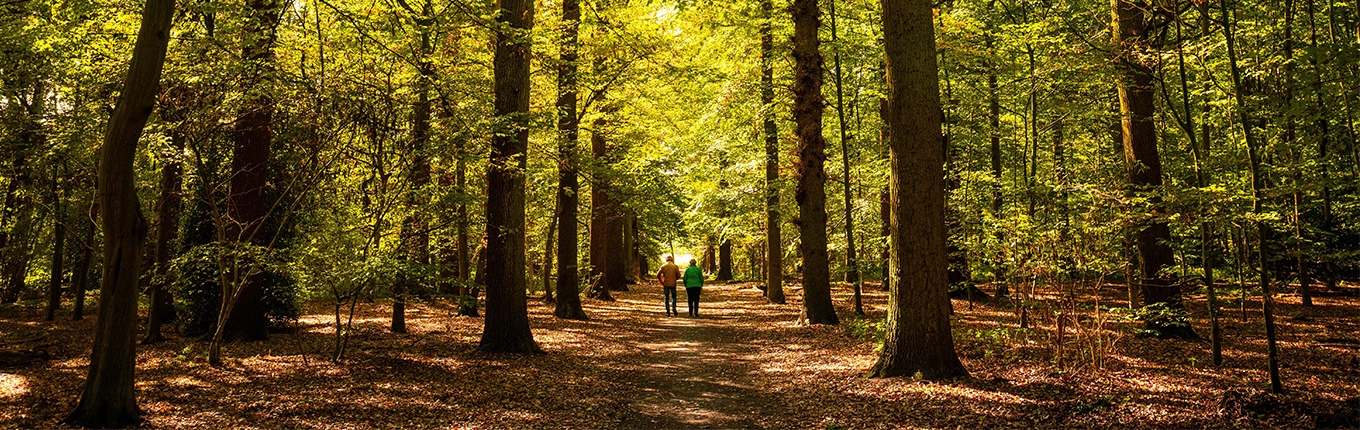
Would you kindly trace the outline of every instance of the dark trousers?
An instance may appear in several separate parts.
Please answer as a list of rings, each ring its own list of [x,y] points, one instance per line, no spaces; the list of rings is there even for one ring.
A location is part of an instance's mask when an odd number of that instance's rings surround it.
[[[690,316],[697,316],[698,312],[700,296],[702,288],[700,287],[686,287],[686,291],[688,303],[689,313]]]
[[[676,286],[663,286],[664,303],[666,308],[667,314],[668,316],[672,313],[678,315],[677,290]]]

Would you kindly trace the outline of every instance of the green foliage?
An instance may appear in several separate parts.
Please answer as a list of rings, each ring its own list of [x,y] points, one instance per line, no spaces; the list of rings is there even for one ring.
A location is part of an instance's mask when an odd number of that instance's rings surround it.
[[[1169,338],[1168,334],[1180,330],[1190,329],[1191,319],[1183,307],[1171,305],[1164,303],[1156,303],[1132,309],[1122,308],[1111,308],[1110,311],[1124,315],[1127,320],[1145,322],[1145,328],[1135,329],[1135,335],[1146,337]]]
[[[209,333],[215,325],[222,298],[220,259],[236,257],[268,257],[258,253],[254,255],[242,254],[240,250],[224,251],[214,243],[193,248],[183,254],[172,263],[173,285],[176,291],[175,298],[181,325],[181,333],[186,336],[197,336]],[[272,326],[281,327],[297,319],[301,311],[297,284],[287,273],[280,270],[277,262],[265,261],[255,280],[263,291],[262,301],[265,314]]]
[[[848,318],[840,324],[848,334],[862,342],[871,342],[875,344],[877,348],[881,348],[882,342],[886,334],[885,327],[886,319],[864,318]]]
[[[989,329],[970,330],[966,332],[976,341],[984,352],[984,358],[989,358],[1001,356],[1007,359],[1015,359],[1015,346],[1024,342],[1031,333],[1031,329],[998,325],[997,327]]]

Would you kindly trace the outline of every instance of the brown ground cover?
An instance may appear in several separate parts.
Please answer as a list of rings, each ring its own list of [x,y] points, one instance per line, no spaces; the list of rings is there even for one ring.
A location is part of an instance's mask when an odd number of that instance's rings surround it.
[[[756,427],[760,428],[1195,427],[1300,427],[1353,425],[1360,396],[1360,318],[1360,299],[1343,296],[1320,296],[1314,309],[1300,307],[1296,295],[1279,298],[1284,381],[1290,392],[1279,396],[1267,394],[1264,341],[1258,302],[1247,301],[1247,320],[1240,320],[1235,299],[1225,309],[1225,366],[1212,367],[1206,341],[1157,340],[1133,336],[1139,325],[1103,308],[1121,303],[1122,288],[1036,292],[1024,313],[1028,328],[1018,329],[1021,315],[1011,302],[970,304],[954,299],[956,345],[973,378],[937,383],[863,377],[875,358],[874,324],[885,314],[887,295],[873,286],[866,288],[867,319],[847,318],[842,327],[798,326],[798,290],[787,305],[769,305],[749,283],[706,287],[701,318],[664,317],[659,286],[643,285],[615,294],[616,302],[585,301],[589,322],[553,319],[550,307],[534,299],[529,306],[535,335],[546,356],[490,355],[476,351],[482,319],[454,316],[453,308],[435,303],[413,305],[408,312],[408,335],[386,333],[386,303],[360,304],[348,358],[338,365],[327,361],[334,333],[329,303],[313,303],[292,334],[276,334],[267,342],[228,344],[221,369],[206,365],[204,341],[179,338],[139,349],[138,389],[147,427],[248,428],[615,428]],[[45,353],[25,364],[0,364],[0,428],[52,427],[75,403],[89,354],[92,321],[44,323],[37,307],[0,307],[0,349]],[[1208,337],[1201,296],[1189,303],[1196,331]],[[849,317],[847,287],[835,291],[842,317]]]

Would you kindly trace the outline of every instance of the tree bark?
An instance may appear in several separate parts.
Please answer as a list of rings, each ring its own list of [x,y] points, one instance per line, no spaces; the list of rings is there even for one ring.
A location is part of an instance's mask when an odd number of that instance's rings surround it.
[[[826,225],[825,194],[825,139],[822,133],[823,96],[821,92],[823,59],[819,51],[818,30],[820,26],[820,11],[816,0],[794,0],[791,8],[794,24],[794,44],[795,74],[793,87],[795,130],[797,141],[795,156],[797,160],[795,172],[798,178],[795,200],[799,207],[800,251],[802,258],[802,272],[805,316],[809,324],[839,324],[831,297]]]
[[[1116,60],[1124,152],[1131,194],[1140,195],[1154,191],[1162,186],[1162,170],[1157,147],[1156,129],[1154,123],[1154,84],[1150,66],[1140,61],[1141,53],[1151,50],[1147,32],[1144,11],[1152,7],[1142,0],[1111,0],[1115,45],[1118,49]],[[1181,306],[1179,289],[1171,276],[1162,274],[1162,269],[1173,263],[1173,252],[1168,244],[1171,238],[1167,222],[1156,219],[1164,214],[1160,198],[1154,195],[1148,198],[1148,219],[1135,233],[1144,304],[1163,303],[1174,306]],[[1194,331],[1188,330],[1178,336],[1190,336]]]
[[[612,300],[607,291],[626,291],[623,256],[623,230],[621,209],[619,204],[610,193],[612,180],[607,173],[602,171],[595,175],[595,180],[591,188],[591,212],[590,251],[591,273],[600,283],[600,287],[591,292],[603,300]],[[605,134],[606,121],[602,118],[596,120],[591,135],[592,153],[600,166],[611,164],[614,160],[613,148]]]
[[[163,323],[173,320],[175,311],[169,283],[165,278],[178,236],[180,212],[182,204],[182,167],[179,160],[185,144],[185,134],[177,128],[170,131],[171,148],[175,153],[164,159],[161,173],[160,194],[156,207],[157,217],[153,254],[154,274],[149,293],[151,304],[148,314],[147,331],[142,343],[151,344],[164,340],[161,328]],[[184,121],[178,111],[180,106],[163,107],[163,116],[176,122]],[[182,96],[193,96],[180,88],[174,88],[170,102],[177,104],[185,99]]]
[[[765,195],[766,199],[764,280],[766,288],[765,295],[770,303],[782,304],[786,302],[782,281],[782,265],[783,245],[779,207],[780,203],[779,188],[779,147],[778,130],[775,118],[773,71],[774,60],[772,27],[773,13],[773,0],[761,0],[760,4],[762,16],[760,25],[761,73],[761,101],[762,135],[765,145]]]
[[[557,301],[554,313],[557,318],[582,320],[587,318],[580,303],[579,276],[579,232],[578,226],[579,198],[578,145],[579,139],[578,92],[578,37],[581,11],[578,0],[562,0],[561,54],[558,69],[557,127],[558,131],[558,181],[557,198],[559,210],[557,217],[561,220],[558,232],[557,267]]]
[[[96,217],[98,212],[96,203],[92,203],[87,214],[81,218],[80,224],[83,231],[81,245],[81,256],[73,270],[72,276],[73,300],[73,308],[72,321],[82,321],[84,314],[84,305],[90,269],[93,263],[94,251],[94,236],[96,227],[92,221]]]
[[[420,28],[420,36],[417,87],[417,99],[413,106],[410,154],[412,158],[407,171],[408,190],[405,203],[408,213],[403,222],[401,243],[405,249],[402,253],[409,264],[428,265],[430,261],[429,236],[423,212],[424,202],[422,189],[429,185],[431,170],[428,155],[428,149],[431,112],[430,92],[434,70],[428,57],[432,52],[431,32],[433,5],[431,0],[424,2],[421,15],[416,21]],[[393,298],[391,322],[389,329],[391,333],[406,333],[405,314],[406,297],[413,288],[417,286],[419,277],[412,276],[412,267],[407,267],[400,280],[396,283]]]
[[[950,303],[948,298],[944,185],[944,152],[941,140],[942,118],[931,3],[926,0],[881,0],[883,10],[882,19],[888,78],[888,124],[890,131],[892,206],[891,262],[892,281],[885,337],[882,352],[871,373],[872,377],[913,376],[931,380],[968,376],[954,349],[950,326]]]
[[[141,412],[136,402],[134,377],[138,290],[143,239],[147,232],[147,225],[140,212],[134,180],[134,164],[138,142],[148,118],[154,108],[168,43],[175,6],[173,0],[148,0],[142,12],[142,20],[121,95],[105,134],[98,176],[102,228],[105,236],[105,263],[101,288],[101,303],[86,380],[77,406],[62,422],[90,427],[119,427],[139,423]]]
[[[52,186],[53,210],[53,240],[49,287],[47,293],[46,321],[55,321],[55,314],[60,305],[64,269],[63,260],[65,250],[66,230],[66,220],[63,208],[64,204],[62,197],[62,191],[59,183],[63,180],[62,175],[54,175]],[[55,168],[53,173],[57,173]]]
[[[731,249],[731,240],[725,239],[720,244],[718,250],[718,269],[715,278],[716,281],[729,281],[733,279],[732,270],[733,263]]]
[[[531,55],[530,34],[533,24],[533,2],[528,0],[500,0],[497,22],[503,27],[495,36],[495,51],[493,61],[495,109],[503,128],[493,135],[491,145],[490,162],[487,173],[488,195],[486,210],[487,241],[486,292],[486,315],[480,349],[486,352],[542,353],[530,330],[526,300],[525,258],[525,233],[526,153],[529,134],[530,59]]]
[[[267,178],[271,154],[272,122],[275,104],[270,91],[259,91],[256,87],[269,87],[272,82],[275,30],[278,24],[280,3],[276,0],[250,0],[242,56],[248,61],[244,86],[249,96],[238,116],[235,128],[235,143],[231,168],[232,175],[229,185],[229,224],[228,238],[238,242],[258,245],[262,242],[261,231],[267,217],[268,205],[266,196]],[[231,273],[227,284],[235,284],[239,292],[224,290],[223,301],[236,296],[236,301],[223,308],[230,310],[221,334],[222,340],[262,340],[268,337],[268,322],[265,315],[263,301],[263,286],[258,275],[247,274],[250,270],[246,269],[244,273]],[[236,265],[247,269],[255,265],[254,261],[244,261]]]

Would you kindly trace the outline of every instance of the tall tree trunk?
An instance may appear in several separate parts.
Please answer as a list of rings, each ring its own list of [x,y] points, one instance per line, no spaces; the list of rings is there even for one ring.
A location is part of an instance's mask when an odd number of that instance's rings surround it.
[[[528,0],[501,0],[496,20],[504,27],[495,36],[493,67],[496,115],[505,123],[504,129],[495,133],[491,143],[490,163],[487,174],[488,186],[486,213],[487,238],[486,315],[480,349],[487,352],[542,353],[530,330],[526,301],[525,262],[525,201],[526,185],[524,173],[529,132],[530,61],[531,53],[529,34],[533,25],[533,3]]]
[[[556,217],[561,220],[558,233],[557,266],[557,301],[554,313],[557,318],[587,320],[580,301],[579,278],[579,233],[578,229],[579,195],[578,149],[579,133],[578,95],[579,47],[578,35],[581,15],[579,0],[562,0],[562,23],[557,82],[558,87],[557,110],[558,150],[558,178],[557,201],[559,212]]]
[[[141,412],[136,402],[134,378],[137,318],[138,285],[143,240],[148,230],[140,211],[135,184],[134,162],[143,128],[154,107],[167,48],[175,6],[173,0],[148,0],[142,13],[142,21],[119,101],[108,124],[101,153],[98,179],[102,227],[105,235],[105,263],[101,288],[101,302],[87,376],[78,404],[62,422],[89,427],[119,427],[139,423]]]
[[[459,280],[458,293],[460,297],[458,316],[477,317],[476,287],[469,283],[473,280],[471,268],[472,257],[469,241],[469,217],[467,200],[469,195],[466,177],[466,139],[455,140],[455,155],[457,159],[455,166],[455,187],[458,193],[463,197],[457,207],[456,214],[456,255]],[[484,247],[485,235],[482,239]],[[471,296],[471,300],[466,299]]]
[[[154,275],[149,293],[151,303],[147,323],[147,331],[142,343],[150,344],[165,340],[161,329],[163,323],[173,320],[175,311],[169,282],[165,279],[178,236],[180,212],[182,204],[182,168],[179,158],[182,154],[186,138],[182,130],[176,128],[170,131],[170,143],[174,154],[164,158],[161,174],[160,193],[156,208],[157,218],[153,253]],[[164,107],[162,116],[179,123],[184,119],[179,115],[180,103],[193,96],[179,87],[171,90],[170,102],[176,105]]]
[[[1000,218],[1003,200],[1002,187],[1002,163],[1000,117],[1001,112],[997,71],[998,67],[994,62],[995,60],[990,59],[987,63],[987,86],[989,133],[989,144],[990,163],[993,180],[992,199],[991,206],[994,217]],[[985,53],[992,58],[1000,57],[994,52],[994,35],[989,24],[984,35],[984,45]],[[989,0],[987,10],[995,10],[995,0]]]
[[[802,259],[804,306],[807,322],[811,324],[839,324],[830,293],[830,276],[827,246],[825,181],[825,141],[822,131],[823,97],[821,92],[823,60],[819,50],[818,30],[820,26],[820,13],[817,0],[794,0],[791,8],[794,24],[794,43],[795,75],[793,84],[795,131],[797,142],[795,154],[797,161],[795,173],[799,177],[794,199],[799,207],[798,225],[800,232],[799,248]]]
[[[939,379],[968,376],[954,349],[950,326],[950,303],[948,299],[944,183],[944,149],[941,144],[942,118],[931,3],[926,0],[881,0],[883,30],[888,76],[888,120],[891,156],[892,213],[891,258],[892,281],[885,337],[881,354],[871,373],[872,377],[918,376],[925,379]]]
[[[1154,85],[1150,66],[1141,62],[1142,54],[1150,50],[1144,12],[1152,7],[1142,0],[1111,0],[1115,44],[1119,49],[1116,58],[1125,160],[1130,180],[1130,192],[1136,195],[1152,192],[1162,185],[1162,172],[1157,146],[1156,130],[1153,122],[1154,110]],[[1180,307],[1180,291],[1174,280],[1160,272],[1173,263],[1173,252],[1168,244],[1171,238],[1167,222],[1154,219],[1164,212],[1160,199],[1154,195],[1148,198],[1148,216],[1153,219],[1144,222],[1135,235],[1144,304],[1162,303]],[[1176,330],[1159,326],[1155,328],[1166,335],[1181,337],[1193,337],[1193,331],[1188,329]]]
[[[544,247],[542,269],[542,285],[544,289],[544,295],[543,299],[545,303],[550,304],[555,303],[552,287],[553,260],[554,256],[553,246],[559,219],[560,209],[555,207],[552,213],[549,223],[544,232]]]
[[[1297,69],[1294,57],[1294,42],[1293,30],[1296,13],[1296,1],[1286,0],[1284,7],[1284,35],[1283,48],[1285,60],[1284,67],[1284,97],[1282,109],[1286,121],[1284,141],[1288,148],[1290,159],[1290,177],[1294,186],[1290,197],[1292,209],[1291,219],[1293,226],[1293,251],[1299,285],[1298,289],[1303,306],[1313,306],[1311,290],[1311,280],[1308,274],[1304,247],[1303,218],[1301,207],[1307,196],[1304,192],[1304,156],[1297,140],[1297,116],[1294,112],[1295,96],[1295,78]]]
[[[837,19],[835,5],[836,0],[828,0],[833,48],[834,81],[836,94],[837,111],[842,163],[845,226],[846,244],[846,263],[847,269],[844,280],[854,285],[854,297],[857,310],[856,314],[862,314],[860,303],[860,282],[854,234],[853,211],[853,196],[851,184],[851,171],[850,154],[848,148],[849,141],[848,128],[845,117],[845,106],[843,94],[843,81],[837,25]]]
[[[1246,104],[1240,69],[1238,62],[1234,36],[1235,19],[1226,2],[1221,2],[1220,8],[1233,85],[1235,101],[1248,150],[1253,201],[1253,213],[1258,214],[1263,212],[1262,206],[1264,182],[1261,170],[1261,157],[1259,144],[1256,139],[1250,112]],[[1276,332],[1273,310],[1273,293],[1270,281],[1266,243],[1268,235],[1268,229],[1265,223],[1258,219],[1255,223],[1260,282],[1262,293],[1263,311],[1267,335],[1268,356],[1268,370],[1272,391],[1276,393],[1284,392],[1279,373],[1279,365]]]
[[[1312,85],[1315,101],[1315,109],[1318,115],[1315,124],[1318,137],[1318,156],[1321,181],[1322,215],[1322,224],[1321,228],[1324,234],[1330,236],[1333,225],[1333,208],[1331,190],[1329,149],[1331,137],[1330,130],[1330,116],[1324,98],[1323,72],[1316,55],[1311,55],[1310,60],[1314,81]],[[1308,7],[1310,38],[1310,47],[1317,51],[1318,45],[1317,28],[1315,14],[1315,0],[1308,0]],[[1336,287],[1336,278],[1330,257],[1324,252],[1322,256],[1323,280],[1328,289]]]
[[[73,309],[72,320],[77,321],[82,320],[84,315],[84,305],[90,270],[94,260],[94,236],[96,227],[93,222],[97,215],[97,203],[91,202],[88,213],[81,217],[80,225],[82,230],[81,251],[81,257],[77,262],[72,274],[73,302]]]
[[[619,204],[610,193],[612,179],[605,174],[597,174],[591,189],[591,230],[590,257],[592,277],[596,277],[601,286],[593,291],[602,300],[613,300],[608,291],[623,291],[628,289],[624,284],[624,271],[622,249],[623,235],[621,209]],[[608,165],[614,162],[613,146],[605,136],[607,124],[604,118],[595,120],[594,128],[591,132],[592,153],[600,165]]]
[[[431,0],[427,0],[417,21],[420,27],[420,36],[417,89],[417,99],[413,105],[411,146],[410,151],[412,159],[407,172],[408,189],[405,203],[408,213],[403,223],[401,243],[405,247],[403,254],[408,262],[418,265],[428,265],[430,261],[429,252],[429,234],[422,209],[426,204],[421,196],[430,179],[430,166],[428,158],[428,148],[431,113],[430,89],[434,72],[429,56],[432,50],[431,41],[433,5]],[[417,285],[418,278],[412,276],[409,266],[394,288],[391,322],[389,329],[393,333],[406,333],[405,314],[406,297],[411,289]]]
[[[1196,139],[1196,128],[1193,118],[1188,81],[1183,38],[1181,32],[1181,20],[1176,21],[1177,39],[1182,40],[1177,47],[1178,67],[1186,132],[1192,151],[1197,187],[1206,188],[1210,182],[1206,166],[1210,152],[1208,118],[1211,109],[1207,102],[1201,105],[1201,121],[1199,125],[1199,137]],[[1207,309],[1210,320],[1212,361],[1215,366],[1222,365],[1222,332],[1218,314],[1218,297],[1213,273],[1214,255],[1212,223],[1205,221],[1200,224],[1200,233],[1202,281],[1207,293]],[[1208,3],[1201,3],[1196,6],[1200,14],[1200,37],[1207,41],[1211,35],[1208,14]],[[1206,68],[1204,83],[1206,90],[1211,83],[1210,70]]]
[[[263,239],[261,231],[267,217],[268,205],[266,195],[268,169],[270,164],[274,103],[272,91],[259,91],[257,87],[269,88],[273,82],[275,30],[278,24],[280,3],[276,0],[250,0],[244,34],[243,58],[247,61],[244,88],[248,89],[248,98],[238,116],[235,128],[235,144],[231,166],[232,175],[229,186],[229,239],[258,246]],[[240,261],[235,265],[245,269],[229,274],[222,298],[229,301],[234,295],[237,299],[221,308],[230,310],[219,335],[214,334],[214,341],[210,347],[210,356],[220,349],[220,342],[234,339],[261,340],[268,338],[268,322],[265,316],[261,278],[249,268],[258,264],[252,261]]]
[[[762,135],[765,145],[765,195],[766,199],[764,280],[766,287],[765,294],[770,303],[782,304],[786,301],[782,283],[783,247],[779,207],[780,203],[779,188],[779,148],[778,129],[775,120],[773,69],[774,60],[772,27],[773,13],[773,0],[761,0],[760,4],[762,16],[760,25],[761,73],[761,101]]]
[[[51,192],[53,201],[53,239],[50,278],[47,294],[46,321],[54,321],[56,310],[60,307],[61,293],[61,287],[64,271],[63,259],[65,250],[66,228],[66,217],[63,209],[64,205],[60,184],[64,175],[57,174],[57,169],[53,169],[54,173]]]

